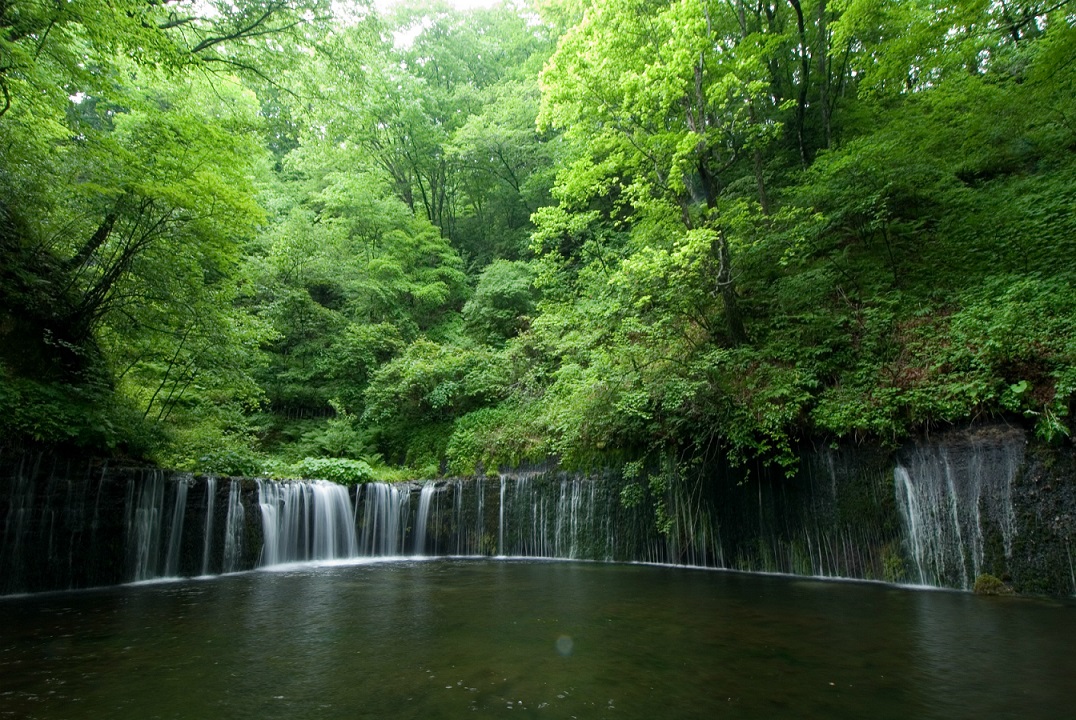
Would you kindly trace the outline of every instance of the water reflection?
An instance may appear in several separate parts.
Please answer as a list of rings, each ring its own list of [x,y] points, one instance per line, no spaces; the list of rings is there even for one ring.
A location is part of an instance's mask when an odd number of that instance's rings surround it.
[[[550,562],[406,561],[390,563],[237,575],[210,580],[0,601],[0,718],[193,718],[516,717],[835,718],[1072,717],[1076,616],[1071,605],[910,590],[877,585],[823,582],[655,567]]]
[[[985,698],[995,698],[999,709],[1016,717],[1023,707],[1027,717],[1064,717],[1051,712],[1073,702],[1071,661],[1064,658],[1072,653],[1072,607],[1053,602],[1013,598],[980,598],[968,595],[947,593],[946,602],[931,602],[931,592],[909,596],[914,605],[914,636],[917,653],[914,666],[924,705],[949,711],[953,717],[967,714],[969,708],[980,706]]]

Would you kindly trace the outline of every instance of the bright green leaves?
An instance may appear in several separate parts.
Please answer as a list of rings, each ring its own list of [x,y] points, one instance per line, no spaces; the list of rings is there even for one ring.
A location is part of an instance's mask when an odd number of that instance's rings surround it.
[[[520,72],[522,67],[543,61],[549,45],[544,26],[534,26],[504,8],[463,13],[445,8],[400,9],[395,19],[386,23],[385,41],[365,50],[363,88],[339,84],[334,76],[325,78],[327,102],[315,111],[317,132],[328,145],[354,148],[363,164],[381,169],[391,179],[393,192],[412,212],[422,215],[447,237],[475,270],[499,256],[518,257],[525,248],[530,214],[547,196],[550,156],[533,127],[538,95],[533,75]],[[390,43],[389,32],[395,32],[399,40]]]
[[[831,4],[841,15],[832,25],[836,46],[854,47],[855,62],[862,77],[862,86],[875,92],[889,95],[929,90],[961,75],[986,75],[1022,72],[1029,56],[1044,51],[1048,57],[1065,46],[1071,48],[1072,16],[1064,2],[1048,8],[1043,3],[1012,1],[960,0],[956,2],[936,2],[929,0],[840,0]]]
[[[1076,340],[1072,331],[1076,326],[1076,300],[1069,291],[1071,278],[1042,276],[1036,273],[1026,276],[1001,276],[991,279],[969,298],[966,309],[953,318],[953,362],[977,370],[987,378],[990,400],[1007,409],[1036,419],[1039,433],[1049,438],[1068,433],[1060,420],[1068,415],[1076,383]]]
[[[840,382],[824,390],[811,416],[818,427],[841,435],[864,431],[883,436],[899,437],[909,425],[958,420],[971,412],[1007,411],[1027,416],[1041,435],[1048,438],[1067,434],[1063,418],[1068,415],[1073,389],[1074,351],[1071,328],[1076,327],[1076,312],[1069,293],[1062,290],[1070,281],[1062,277],[1000,275],[983,279],[981,284],[951,298],[951,307],[941,312],[900,316],[896,299],[858,309],[854,341],[860,349],[840,378]]]
[[[593,5],[563,39],[543,74],[542,124],[563,128],[572,145],[553,192],[560,205],[537,212],[533,246],[542,257],[540,283],[559,304],[547,304],[531,326],[539,333],[556,326],[546,314],[565,312],[564,301],[587,307],[605,332],[587,334],[563,330],[559,343],[570,348],[543,403],[564,406],[562,436],[583,444],[600,441],[579,431],[599,406],[607,416],[601,443],[671,442],[692,445],[716,434],[740,460],[753,455],[791,464],[795,434],[813,431],[895,437],[923,423],[954,420],[971,412],[1068,407],[1031,388],[1065,387],[1065,352],[1041,346],[1052,367],[1038,382],[1013,376],[1012,362],[985,362],[980,350],[987,327],[965,324],[985,281],[996,307],[1028,307],[986,279],[998,272],[1057,271],[1069,245],[1069,223],[1059,210],[1071,200],[1061,172],[1071,139],[1064,121],[1070,73],[1050,82],[1034,68],[1067,44],[1068,20],[1017,4],[831,2],[779,3],[765,13],[744,3],[687,2],[664,5],[612,0]],[[980,335],[970,355],[955,349],[949,336],[961,327]],[[732,321],[743,307],[743,329]]]
[[[307,10],[286,2],[227,4],[200,18],[207,5],[79,1],[59,4],[6,3],[0,11],[0,69],[3,191],[1,195],[4,261],[21,280],[3,299],[3,313],[23,318],[17,333],[25,346],[51,359],[35,366],[12,361],[19,372],[55,384],[75,402],[91,387],[111,416],[86,420],[102,426],[125,424],[122,438],[101,443],[127,442],[131,452],[152,452],[162,461],[192,465],[205,453],[229,454],[245,445],[246,413],[258,404],[263,393],[251,377],[270,329],[242,308],[240,252],[265,220],[254,196],[254,178],[261,160],[259,103],[232,73],[268,71],[251,63],[269,41],[298,29]]]
[[[463,309],[462,314],[465,327],[473,339],[480,343],[501,344],[526,327],[534,311],[538,294],[535,287],[532,267],[520,262],[495,261],[485,269],[479,279],[476,290]]]
[[[131,69],[124,108],[87,98],[78,103],[93,103],[75,126],[82,134],[46,157],[24,156],[25,162],[8,164],[9,173],[37,173],[13,194],[5,190],[4,205],[15,202],[34,220],[33,230],[18,238],[25,251],[50,260],[35,267],[14,259],[48,301],[6,298],[8,309],[27,319],[45,346],[57,340],[72,348],[74,357],[49,375],[44,366],[35,369],[77,396],[86,382],[114,387],[117,412],[184,433],[196,423],[210,423],[218,436],[243,425],[241,413],[255,404],[262,393],[249,376],[267,329],[234,306],[238,294],[234,282],[241,243],[251,236],[263,216],[252,198],[249,157],[256,155],[253,98],[233,88],[212,89],[200,79],[182,83]],[[148,449],[133,421],[127,420],[126,440],[143,453]],[[30,153],[32,148],[14,145],[8,151]]]
[[[531,213],[548,194],[550,156],[533,126],[538,100],[534,77],[515,65],[542,62],[549,43],[545,30],[504,9],[463,13],[447,9],[413,8],[383,22],[381,40],[371,39],[365,27],[335,29],[308,75],[318,87],[317,101],[290,109],[286,98],[282,114],[299,120],[298,145],[279,161],[280,173],[266,187],[266,203],[275,210],[249,261],[261,290],[255,308],[276,330],[264,383],[273,408],[280,410],[266,427],[266,448],[290,457],[311,445],[303,439],[316,432],[284,418],[291,415],[324,416],[331,401],[339,401],[338,412],[354,413],[356,429],[387,457],[423,464],[445,452],[446,423],[503,396],[500,391],[480,391],[483,381],[471,382],[457,360],[478,362],[489,353],[485,340],[499,344],[522,328],[520,317],[533,308],[529,275],[488,282],[467,316],[478,347],[466,337],[460,313],[479,270],[500,256],[515,258],[524,252]],[[393,393],[417,394],[412,403],[398,401]],[[444,377],[426,389],[427,374]],[[508,264],[509,276],[526,266]]]
[[[164,13],[149,5],[129,0],[106,2],[99,0],[79,0],[69,3],[40,3],[17,0],[0,6],[0,27],[5,28],[0,43],[0,122],[11,122],[6,113],[14,107],[17,118],[37,115],[44,118],[62,109],[68,96],[79,92],[94,93],[107,87],[114,79],[114,63],[117,56],[149,65],[175,65],[181,60],[168,37],[155,26]]]
[[[500,355],[486,348],[466,349],[442,345],[421,339],[411,344],[396,358],[382,366],[375,374],[366,392],[366,410],[362,420],[371,426],[379,448],[386,456],[413,467],[432,462],[436,468],[438,458],[443,457],[453,422],[465,414],[502,400],[506,395],[509,370]]]
[[[348,407],[362,411],[362,392],[374,368],[392,356],[402,344],[425,332],[436,332],[448,313],[462,305],[467,287],[461,261],[446,239],[424,220],[414,219],[376,174],[325,172],[325,158],[310,159],[303,160],[309,194],[300,194],[296,203],[265,238],[264,260],[257,264],[267,294],[261,310],[277,330],[272,378],[267,379],[272,399],[284,407],[322,408],[333,396],[344,400]]]
[[[301,477],[323,479],[343,485],[353,485],[377,480],[373,470],[369,464],[364,461],[346,458],[320,458],[308,457],[296,464],[293,470]]]
[[[80,0],[55,6],[14,1],[0,8],[0,130],[0,302],[0,401],[8,430],[35,437],[157,446],[156,458],[194,468],[251,471],[270,453],[269,470],[366,478],[379,456],[422,473],[465,472],[557,456],[566,466],[638,460],[625,502],[665,491],[647,483],[641,458],[714,453],[793,467],[798,439],[811,435],[898,438],[916,428],[999,412],[1022,415],[1047,438],[1065,434],[1076,388],[1070,262],[1074,247],[1074,18],[1067,2],[1047,11],[1032,2],[844,0],[542,2],[549,25],[505,7],[469,12],[417,5],[378,19],[361,6],[329,28],[321,1],[145,5]],[[566,31],[554,51],[553,26]]]
[[[0,6],[0,26],[6,29],[0,40],[0,116],[22,104],[35,108],[34,115],[48,115],[42,100],[61,113],[68,96],[107,94],[127,63],[172,74],[194,67],[228,76],[243,73],[263,77],[270,76],[285,44],[312,46],[314,42],[302,34],[305,29],[329,17],[328,4],[322,0],[249,0],[215,3],[146,3],[133,0],[78,0],[66,3],[39,3],[16,0]]]

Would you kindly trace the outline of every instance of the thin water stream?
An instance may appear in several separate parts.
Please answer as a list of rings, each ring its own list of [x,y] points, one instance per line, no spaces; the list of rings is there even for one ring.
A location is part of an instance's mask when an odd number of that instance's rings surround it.
[[[949,435],[943,443],[910,443],[892,455],[821,450],[806,458],[795,478],[762,474],[743,479],[720,461],[696,474],[670,475],[658,493],[611,469],[584,475],[549,469],[519,470],[494,478],[449,478],[416,483],[370,482],[351,488],[320,480],[273,481],[200,477],[146,468],[111,468],[89,462],[78,466],[26,453],[9,469],[0,466],[0,595],[224,573],[288,563],[402,556],[489,556],[660,563],[811,576],[874,579],[970,590],[980,573],[1010,580],[1018,592],[1076,595],[1076,574],[1071,547],[1076,498],[1067,492],[1067,474],[1052,476],[1026,458],[1026,436],[1019,430],[1000,426]]]
[[[0,599],[0,718],[252,718],[265,719],[522,717],[575,718],[1071,718],[1076,702],[1076,608],[1070,603],[997,598],[887,586],[639,565],[484,560],[369,561],[317,568],[302,566],[206,579]]]

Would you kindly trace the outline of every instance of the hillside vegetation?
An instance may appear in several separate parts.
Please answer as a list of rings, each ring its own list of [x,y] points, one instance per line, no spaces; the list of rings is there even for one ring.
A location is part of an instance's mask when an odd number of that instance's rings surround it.
[[[893,442],[922,429],[1001,414],[1021,418],[1047,441],[1069,442],[1076,390],[1076,3],[1063,1],[746,0],[537,0],[466,12],[424,2],[386,12],[320,0],[187,1],[83,0],[54,4],[13,0],[0,6],[0,434],[8,445],[37,441],[123,454],[196,471],[355,480],[461,474],[553,458],[566,467],[645,463],[652,458],[722,456],[792,468],[803,438]]]

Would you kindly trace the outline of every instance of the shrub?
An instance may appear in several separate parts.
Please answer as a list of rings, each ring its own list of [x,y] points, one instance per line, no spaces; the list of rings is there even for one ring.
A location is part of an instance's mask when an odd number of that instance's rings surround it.
[[[978,595],[1010,595],[1014,592],[1012,588],[996,577],[985,573],[978,576],[975,581],[973,587],[973,592]]]
[[[294,465],[295,472],[300,476],[306,478],[327,480],[341,484],[351,485],[375,480],[373,470],[369,464],[362,460],[346,458],[317,458],[307,457]]]

